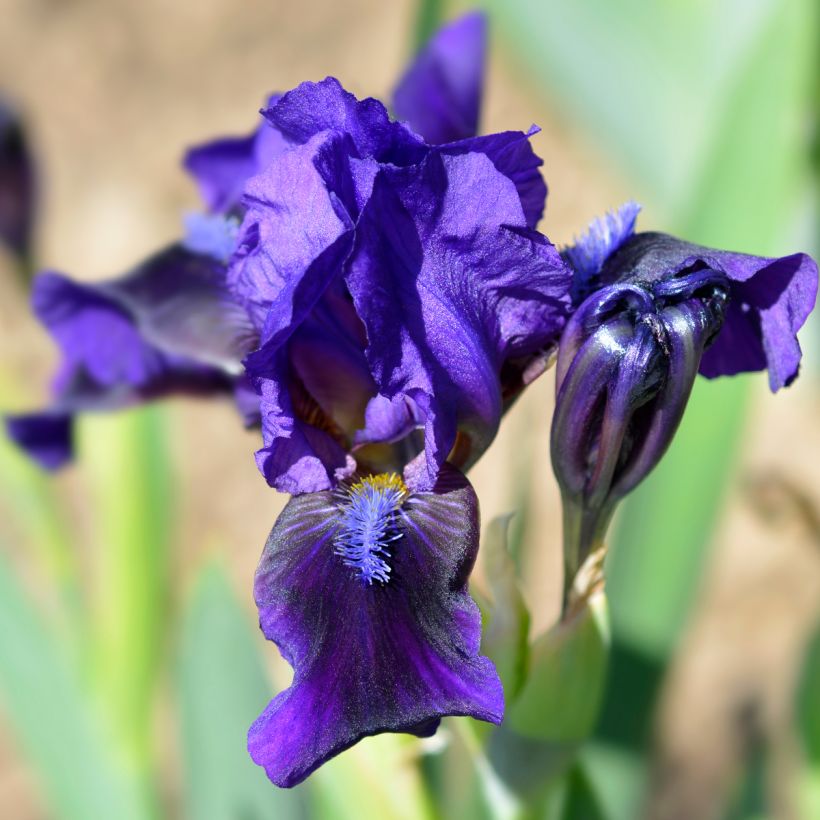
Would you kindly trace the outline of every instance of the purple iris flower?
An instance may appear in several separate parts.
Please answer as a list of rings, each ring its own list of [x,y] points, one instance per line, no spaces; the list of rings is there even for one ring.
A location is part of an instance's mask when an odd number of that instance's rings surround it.
[[[184,157],[183,165],[196,181],[202,199],[209,211],[218,214],[227,214],[237,211],[242,193],[247,180],[263,169],[287,147],[287,143],[278,131],[264,119],[248,136],[219,138],[189,149]],[[271,95],[268,100],[268,106],[275,103],[278,95]]]
[[[21,120],[12,108],[0,100],[0,242],[4,243],[19,257],[26,258],[29,252],[33,225],[35,200],[35,174],[33,161]]]
[[[478,546],[478,509],[474,493],[463,473],[491,443],[504,410],[527,383],[544,371],[570,309],[571,272],[553,246],[535,230],[547,193],[526,133],[514,132],[433,145],[390,116],[376,99],[357,100],[332,77],[319,83],[305,83],[276,100],[264,117],[291,145],[246,184],[239,247],[230,264],[228,284],[252,317],[260,337],[260,347],[245,359],[246,369],[260,393],[264,445],[256,458],[270,484],[294,495],[273,528],[256,575],[255,593],[262,629],[294,668],[293,684],[274,699],[249,731],[249,752],[278,786],[294,786],[322,763],[366,736],[389,730],[431,735],[443,715],[464,715],[499,723],[503,713],[503,692],[493,665],[479,654],[480,616],[466,589]]]
[[[654,468],[670,444],[681,419],[697,373],[712,377],[767,369],[772,392],[790,384],[798,374],[801,352],[796,336],[815,304],[819,274],[815,262],[805,254],[767,258],[701,247],[661,233],[635,233],[638,206],[630,202],[618,211],[594,222],[587,233],[563,254],[575,271],[574,296],[577,306],[561,337],[556,375],[557,401],[552,430],[552,460],[563,493],[568,570],[576,570],[588,552],[600,543],[616,504]]]
[[[430,490],[447,456],[461,469],[473,463],[493,439],[503,410],[526,383],[542,371],[561,331],[569,303],[570,272],[552,245],[532,228],[542,212],[546,190],[526,133],[511,132],[432,146],[389,115],[376,99],[357,100],[330,77],[319,83],[305,83],[280,98],[264,115],[292,145],[246,185],[240,243],[229,270],[229,286],[246,307],[260,333],[261,347],[244,361],[261,394],[264,446],[257,455],[260,469],[274,487],[293,494],[329,489],[356,470],[402,472],[413,489]]]
[[[79,283],[52,271],[35,276],[32,293],[33,311],[55,339],[63,357],[52,386],[53,399],[49,409],[5,419],[9,436],[43,467],[50,469],[58,468],[72,458],[72,419],[77,412],[110,410],[175,393],[210,395],[217,393],[234,394],[247,424],[258,423],[258,404],[248,400],[249,387],[241,367],[241,358],[258,343],[247,314],[225,288],[225,265],[210,256],[193,252],[182,245],[175,245],[155,255],[121,278],[93,284]]]

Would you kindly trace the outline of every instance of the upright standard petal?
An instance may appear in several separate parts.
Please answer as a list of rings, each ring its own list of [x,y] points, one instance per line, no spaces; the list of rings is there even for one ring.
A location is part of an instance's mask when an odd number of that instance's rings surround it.
[[[249,753],[278,786],[295,786],[323,763],[367,736],[389,731],[431,735],[443,715],[464,715],[499,723],[503,713],[503,691],[492,662],[479,655],[480,613],[467,592],[467,580],[478,549],[478,508],[474,492],[462,474],[447,467],[432,492],[411,494],[397,475],[372,476],[334,491],[310,494],[291,499],[270,534],[256,575],[255,592],[262,630],[294,668],[293,684],[274,699],[249,730]]]
[[[330,77],[320,83],[304,83],[278,100],[265,114],[294,145],[247,184],[243,201],[246,209],[238,249],[230,264],[229,284],[260,330],[260,348],[245,359],[245,366],[262,397],[265,441],[256,458],[269,483],[295,493],[329,488],[350,469],[326,435],[368,471],[400,470],[413,461],[405,476],[427,490],[450,453],[460,468],[473,462],[490,442],[502,412],[526,381],[534,377],[557,340],[569,301],[570,272],[550,243],[530,229],[540,214],[546,190],[526,134],[512,132],[430,148],[400,123],[393,123],[377,100],[358,101]],[[455,358],[447,348],[447,334],[454,334]],[[422,427],[427,455],[419,455]]]
[[[478,128],[486,60],[487,36],[487,17],[481,12],[472,12],[441,28],[422,49],[410,65],[396,87],[393,97],[393,107],[399,119],[404,120],[430,144],[448,143],[475,136]]]
[[[368,336],[367,357],[380,394],[394,404],[399,397],[425,419],[426,468],[417,474],[418,486],[428,489],[456,442],[457,430],[464,439],[462,467],[475,461],[494,437],[504,407],[500,374],[506,359],[529,356],[556,345],[568,308],[570,275],[556,250],[543,237],[528,231],[515,186],[482,154],[444,156],[432,153],[418,169],[384,169],[377,177],[370,200],[357,226],[357,240],[346,279]]]
[[[210,211],[217,213],[228,213],[239,205],[244,186],[248,179],[260,172],[277,156],[287,148],[288,142],[268,121],[263,120],[254,132],[244,137],[224,137],[193,147],[187,151],[182,163],[196,182],[203,200]],[[275,94],[268,99],[268,106],[273,105],[278,98]]]
[[[268,121],[292,143],[301,145],[306,143],[318,134],[329,131],[348,134],[360,156],[373,158],[380,162],[404,165],[416,163],[423,157],[427,149],[423,141],[401,123],[392,121],[382,103],[372,97],[360,101],[344,88],[335,77],[327,77],[319,83],[305,82],[283,96],[263,112]]]

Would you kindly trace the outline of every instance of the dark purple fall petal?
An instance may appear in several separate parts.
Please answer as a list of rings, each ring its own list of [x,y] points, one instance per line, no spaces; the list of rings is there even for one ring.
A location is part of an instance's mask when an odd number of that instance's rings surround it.
[[[55,470],[65,465],[73,457],[72,416],[68,413],[56,411],[13,416],[7,416],[5,420],[6,432],[11,440],[34,461],[46,470]]]
[[[384,732],[406,732],[429,736],[444,715],[464,715],[499,723],[503,713],[503,692],[492,662],[479,655],[480,615],[466,588],[478,547],[478,513],[476,496],[463,475],[447,467],[433,492],[410,494],[395,515],[396,538],[390,541],[388,582],[368,584],[344,562],[335,545],[344,515],[338,493],[322,492],[291,498],[271,532],[256,574],[255,593],[262,630],[294,668],[293,684],[274,698],[249,731],[249,752],[277,786],[294,787],[324,762],[367,736]]]
[[[111,410],[172,394],[206,395],[216,393],[232,394],[235,384],[243,378],[240,358],[258,342],[248,316],[225,289],[225,269],[214,260],[173,246],[155,255],[124,277],[95,284],[80,283],[53,272],[40,273],[33,281],[32,299],[34,312],[56,341],[63,356],[52,386],[53,398],[50,410],[8,420],[9,434],[41,463],[57,468],[70,457],[70,437],[62,435],[77,412]],[[253,420],[253,402],[245,392],[237,394],[246,421]],[[60,456],[41,455],[60,452]]]
[[[486,16],[480,12],[472,12],[441,28],[419,52],[397,85],[393,97],[393,106],[398,118],[405,121],[430,144],[440,144],[473,137],[477,134],[486,58],[487,34]]]

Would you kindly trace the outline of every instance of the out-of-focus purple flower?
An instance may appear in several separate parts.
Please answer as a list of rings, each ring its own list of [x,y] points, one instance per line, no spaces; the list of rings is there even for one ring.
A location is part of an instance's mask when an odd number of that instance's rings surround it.
[[[225,286],[225,266],[212,258],[175,245],[153,256],[124,277],[94,284],[81,284],[54,272],[41,273],[34,279],[32,297],[34,312],[56,341],[63,357],[52,386],[53,404],[42,412],[6,418],[9,436],[45,468],[57,468],[71,458],[71,419],[77,412],[110,410],[171,394],[240,393],[238,399],[245,421],[253,422],[253,412],[244,395],[248,389],[241,365],[242,356],[256,345],[256,335],[244,309],[233,300]]]
[[[576,272],[576,309],[562,334],[556,371],[557,400],[552,429],[552,461],[563,495],[568,568],[572,571],[601,540],[616,504],[654,468],[671,442],[683,414],[697,373],[711,377],[767,368],[772,391],[789,384],[797,375],[801,355],[796,335],[814,306],[818,276],[816,264],[805,253],[770,259],[709,249],[657,233],[633,233],[638,207],[631,202],[619,211],[593,223],[588,233],[563,253]]]
[[[430,144],[441,144],[474,137],[478,130],[487,48],[487,17],[481,12],[472,12],[441,28],[420,51],[403,75],[394,92],[393,107],[398,118],[405,121]]]
[[[202,199],[211,212],[225,214],[233,212],[238,208],[243,189],[248,179],[261,171],[287,147],[287,143],[278,131],[263,119],[250,135],[242,137],[222,137],[188,149],[183,160],[183,165],[196,181]],[[275,104],[278,95],[271,95],[268,100],[268,106]]]
[[[293,683],[272,701],[250,729],[248,742],[251,755],[277,786],[294,786],[327,760],[366,736],[387,731],[431,735],[444,715],[467,715],[499,724],[504,706],[502,687],[492,663],[479,655],[480,613],[467,592],[467,579],[475,559],[478,542],[478,512],[476,496],[464,477],[454,468],[444,468],[433,491],[410,493],[398,475],[371,477],[331,492],[312,493],[291,499],[271,532],[256,575],[255,592],[263,633],[276,644],[294,669]]]
[[[493,438],[506,403],[541,370],[560,332],[569,303],[570,273],[551,244],[530,228],[543,208],[544,187],[526,134],[515,131],[432,148],[388,114],[377,100],[358,101],[330,77],[320,83],[306,83],[281,97],[265,114],[274,127],[294,145],[247,183],[240,246],[229,271],[229,285],[251,314],[260,333],[261,348],[246,359],[246,368],[260,389],[265,447],[258,453],[259,468],[274,487],[294,494],[328,489],[355,470],[402,471],[414,489],[431,489],[446,458],[465,468],[475,461]]]
[[[36,190],[34,165],[21,120],[11,108],[0,99],[0,240],[22,259],[28,256],[33,226]]]

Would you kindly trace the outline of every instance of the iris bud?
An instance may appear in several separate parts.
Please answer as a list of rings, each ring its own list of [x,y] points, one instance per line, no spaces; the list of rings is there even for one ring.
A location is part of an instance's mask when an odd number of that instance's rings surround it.
[[[618,501],[637,486],[656,465],[671,442],[683,414],[703,353],[722,326],[729,292],[726,276],[699,263],[666,278],[652,278],[652,265],[605,266],[597,283],[601,286],[584,299],[565,327],[560,344],[556,372],[557,398],[551,433],[551,461],[561,489],[564,514],[566,589],[589,554],[600,545]],[[629,245],[641,243],[648,234],[633,237],[622,249],[630,259],[643,257],[630,252]],[[617,261],[618,253],[608,261]]]

